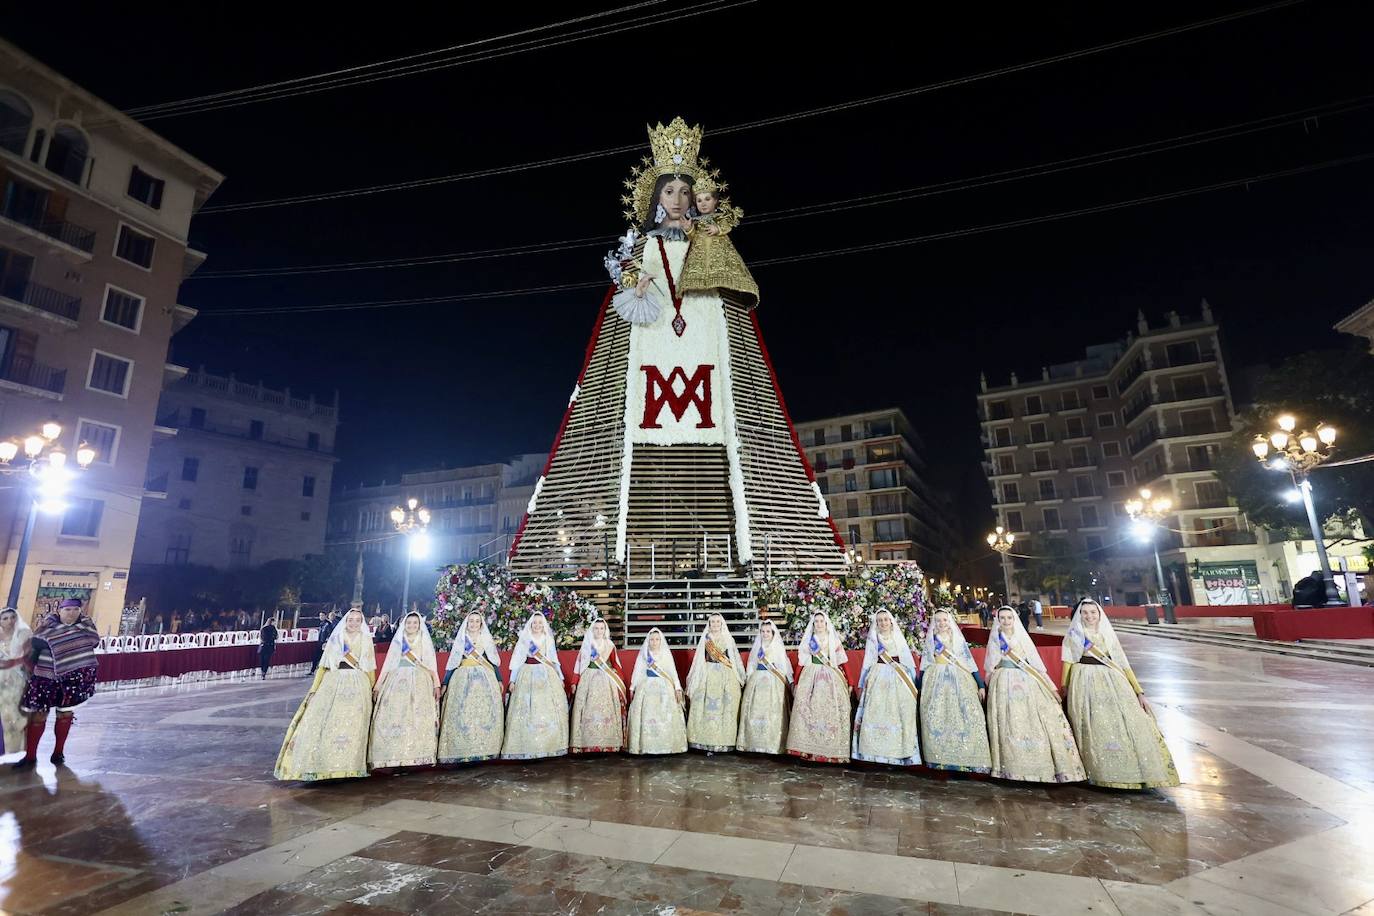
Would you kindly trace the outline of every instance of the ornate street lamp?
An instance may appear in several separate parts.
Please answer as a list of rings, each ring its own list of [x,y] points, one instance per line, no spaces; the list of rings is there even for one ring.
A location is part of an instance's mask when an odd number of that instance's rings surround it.
[[[1001,563],[1004,576],[1004,599],[1005,603],[1010,603],[1010,570],[1007,555],[1013,546],[1015,537],[1013,533],[1006,531],[1003,526],[997,525],[993,533],[987,535],[986,540],[989,546],[1001,556]]]
[[[415,557],[424,557],[428,552],[429,545],[427,531],[431,516],[428,509],[419,505],[418,499],[412,497],[408,499],[405,507],[397,506],[391,510],[390,517],[397,532],[405,537],[406,549],[406,562],[402,601],[402,616],[407,612],[412,560]]]
[[[1305,430],[1294,435],[1298,422],[1292,414],[1283,414],[1277,418],[1278,429],[1266,436],[1257,436],[1251,447],[1258,461],[1268,469],[1288,472],[1303,501],[1317,552],[1326,592],[1325,606],[1342,606],[1331,569],[1324,542],[1324,537],[1313,503],[1309,474],[1331,456],[1337,435],[1336,428],[1319,422],[1314,432]]]
[[[62,513],[67,507],[66,496],[76,475],[71,469],[66,452],[56,442],[62,432],[62,426],[53,419],[42,424],[41,433],[28,436],[21,443],[14,440],[0,441],[0,474],[7,476],[22,476],[30,488],[30,506],[17,557],[6,606],[17,607],[37,514],[41,512],[54,515]],[[84,472],[97,457],[96,451],[82,441],[76,452],[77,469]],[[19,458],[21,447],[24,454]]]
[[[1172,598],[1162,571],[1155,531],[1165,527],[1163,523],[1172,510],[1172,501],[1166,496],[1154,496],[1149,488],[1141,488],[1137,498],[1126,501],[1125,510],[1132,520],[1132,526],[1137,537],[1151,543],[1156,569],[1159,603],[1163,607],[1166,623],[1177,623]]]

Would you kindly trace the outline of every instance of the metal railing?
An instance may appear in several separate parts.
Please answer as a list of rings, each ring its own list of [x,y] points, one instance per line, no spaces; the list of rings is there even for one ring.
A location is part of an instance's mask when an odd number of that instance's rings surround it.
[[[74,321],[78,320],[81,301],[80,297],[69,295],[31,281],[7,282],[0,286],[0,296],[49,313]]]
[[[627,545],[625,579],[653,580],[661,578],[675,578],[687,572],[718,573],[733,573],[731,535],[704,533],[695,538],[678,538],[652,542]]]
[[[757,633],[759,619],[750,579],[673,579],[639,585],[629,584],[626,590],[624,627],[626,646],[637,649],[652,628],[659,627],[669,645],[688,646],[696,644],[710,615],[718,613],[725,619],[737,644],[747,645]]]
[[[0,366],[0,380],[6,381],[59,394],[63,392],[65,386],[66,370],[48,366],[26,358],[15,358]]]
[[[13,221],[88,254],[93,252],[96,232],[62,219],[52,218],[35,206],[27,205],[28,195],[16,194],[6,194],[0,209],[0,216]],[[34,198],[45,200],[48,195],[38,189],[10,178],[9,183],[11,187],[21,187],[31,192]]]

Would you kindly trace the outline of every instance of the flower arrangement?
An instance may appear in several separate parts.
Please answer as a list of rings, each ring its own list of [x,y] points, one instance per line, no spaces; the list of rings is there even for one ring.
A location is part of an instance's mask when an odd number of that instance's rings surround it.
[[[760,614],[775,619],[789,644],[798,642],[811,615],[817,611],[828,614],[837,630],[841,631],[846,649],[861,649],[865,643],[872,614],[881,609],[890,611],[905,634],[913,652],[921,652],[928,615],[924,575],[915,562],[894,565],[868,566],[856,577],[838,578],[827,576],[775,576],[764,580],[754,589]]]
[[[595,604],[572,589],[555,587],[544,583],[525,583],[515,578],[506,567],[474,562],[464,565],[449,565],[442,570],[436,584],[429,625],[437,650],[449,649],[468,614],[475,611],[483,615],[496,643],[502,648],[513,648],[519,632],[532,613],[541,612],[547,617],[558,648],[574,648],[578,646],[588,624],[597,614]]]

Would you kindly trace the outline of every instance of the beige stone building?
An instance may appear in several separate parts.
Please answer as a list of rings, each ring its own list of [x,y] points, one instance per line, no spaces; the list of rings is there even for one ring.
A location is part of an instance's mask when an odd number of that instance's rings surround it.
[[[58,442],[71,455],[83,440],[99,452],[95,464],[77,479],[64,514],[38,517],[18,602],[25,618],[71,594],[87,598],[102,633],[118,626],[137,524],[145,501],[146,465],[153,440],[173,433],[156,425],[157,404],[165,383],[187,371],[167,363],[169,338],[196,315],[176,302],[181,281],[206,258],[187,244],[190,219],[223,179],[216,171],[8,43],[0,40],[0,438],[23,438],[51,418],[64,427]],[[0,580],[11,583],[29,507],[29,490],[16,476],[0,496]]]
[[[344,489],[330,500],[327,539],[328,549],[385,553],[403,564],[402,541],[396,534],[388,513],[412,497],[431,512],[429,556],[417,565],[411,589],[422,586],[432,575],[417,570],[476,560],[503,562],[534,491],[535,482],[546,459],[544,454],[525,453],[504,462],[402,474],[401,482]]]
[[[1334,325],[1334,329],[1340,332],[1365,338],[1369,342],[1371,351],[1374,352],[1374,301],[1371,301],[1350,314]]]
[[[978,399],[988,477],[998,520],[1028,549],[1045,550],[1056,539],[1071,553],[1088,558],[1099,572],[1101,592],[1119,603],[1140,603],[1157,594],[1153,556],[1130,532],[1125,504],[1144,487],[1171,500],[1173,509],[1157,536],[1167,583],[1178,603],[1205,603],[1274,597],[1288,589],[1287,572],[1270,561],[1263,533],[1252,528],[1214,473],[1216,459],[1231,433],[1234,408],[1216,321],[1204,300],[1198,317],[1187,320],[1170,311],[1163,326],[1149,326],[1143,313],[1124,341],[1087,347],[1085,359],[1042,369],[1041,378],[1023,382],[1014,373],[1004,385],[983,384]],[[1229,592],[1217,583],[1233,582]]]
[[[950,501],[930,486],[922,443],[902,410],[891,408],[796,423],[796,431],[827,500],[832,517],[848,548],[856,551],[866,560],[915,560],[931,576],[944,579],[950,566],[950,553],[958,541]]]
[[[148,466],[149,490],[166,496],[145,503],[134,550],[134,562],[141,564],[204,565],[220,568],[241,568],[323,552],[333,470],[338,401],[327,403],[227,377],[210,374],[200,369],[171,384],[162,394],[158,426],[176,432],[154,443]]]

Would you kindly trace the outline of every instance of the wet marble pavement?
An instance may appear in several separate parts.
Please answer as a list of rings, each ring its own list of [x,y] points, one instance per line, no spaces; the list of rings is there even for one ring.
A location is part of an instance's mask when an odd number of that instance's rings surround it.
[[[1185,784],[1164,792],[1128,793],[1073,786],[1038,787],[869,767],[834,767],[735,755],[659,758],[599,757],[424,771],[317,786],[276,783],[270,773],[283,731],[307,685],[304,677],[101,693],[82,710],[68,746],[68,767],[0,773],[0,912],[26,914],[155,913],[650,913],[813,914],[1026,912],[1031,913],[1374,913],[1374,670],[1131,635],[1122,637],[1158,713]]]

